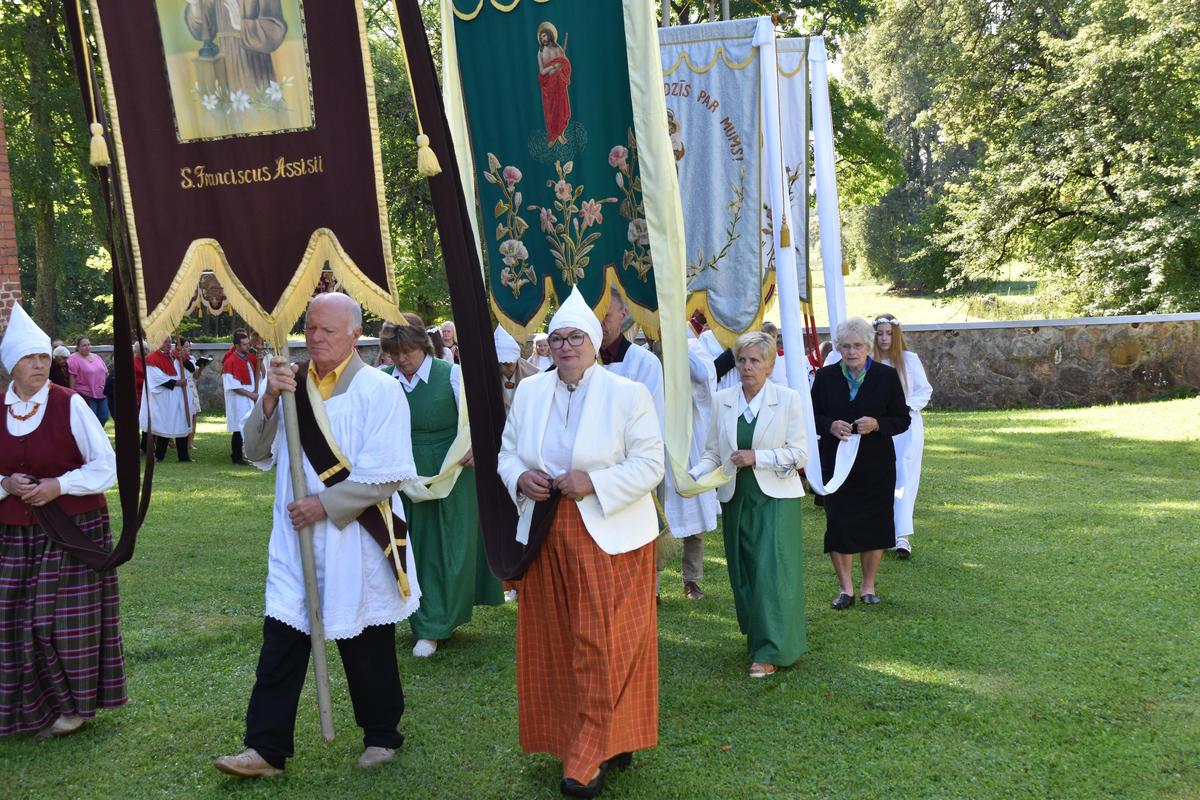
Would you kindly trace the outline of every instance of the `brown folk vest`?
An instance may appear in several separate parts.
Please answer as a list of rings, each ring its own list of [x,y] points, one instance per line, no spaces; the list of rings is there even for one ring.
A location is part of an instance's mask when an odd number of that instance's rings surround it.
[[[23,473],[44,479],[54,478],[84,465],[84,460],[72,433],[70,423],[70,401],[74,391],[55,385],[51,385],[45,413],[41,422],[35,430],[23,436],[13,436],[8,431],[8,404],[2,404],[4,418],[0,422],[0,475]],[[26,526],[34,524],[33,509],[13,494],[0,501],[0,524]],[[61,495],[56,502],[67,515],[73,516],[106,508],[104,494],[80,496]]]

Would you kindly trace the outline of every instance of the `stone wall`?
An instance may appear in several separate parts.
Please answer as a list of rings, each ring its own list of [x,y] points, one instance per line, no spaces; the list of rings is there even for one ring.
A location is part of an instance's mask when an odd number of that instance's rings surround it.
[[[922,358],[934,389],[932,408],[996,408],[1029,406],[1052,407],[1071,404],[1096,404],[1144,400],[1183,387],[1200,391],[1200,314],[907,326],[904,331],[910,348]],[[196,344],[192,353],[214,357],[214,362],[202,373],[200,384],[202,408],[224,408],[219,368],[227,344]],[[358,348],[364,359],[373,364],[378,356],[378,339],[362,339]],[[307,355],[302,343],[294,343],[290,352],[293,360]],[[97,346],[93,350],[111,362],[111,347]],[[0,390],[6,384],[0,368]],[[828,331],[822,328],[821,337],[828,338]]]
[[[1037,406],[1042,407],[1141,401],[1183,387],[1200,391],[1200,313],[1151,316],[910,326],[903,329],[910,349],[921,357],[934,389],[931,407],[986,408]]]

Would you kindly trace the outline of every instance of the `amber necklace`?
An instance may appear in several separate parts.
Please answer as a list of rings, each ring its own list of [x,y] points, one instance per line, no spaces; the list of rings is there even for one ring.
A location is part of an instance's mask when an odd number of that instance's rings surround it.
[[[23,403],[32,403],[32,408],[28,413],[21,415],[16,413],[13,405],[8,406],[8,412],[11,417],[18,421],[26,421],[35,415],[39,409],[41,404],[36,402],[28,401],[19,401]]]

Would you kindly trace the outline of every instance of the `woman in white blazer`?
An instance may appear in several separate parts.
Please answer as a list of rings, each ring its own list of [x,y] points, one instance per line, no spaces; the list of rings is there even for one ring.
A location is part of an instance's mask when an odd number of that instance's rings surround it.
[[[751,677],[758,678],[773,674],[778,666],[792,665],[805,650],[804,597],[802,560],[801,501],[804,492],[797,470],[806,463],[806,442],[801,395],[769,380],[776,354],[773,338],[759,331],[740,336],[733,348],[740,385],[717,392],[703,460],[691,471],[695,478],[720,469],[731,479],[717,491],[723,510],[723,529],[727,563],[740,629],[746,635]]]
[[[592,798],[601,791],[609,769],[630,765],[633,751],[657,744],[658,696],[657,629],[654,584],[658,521],[651,494],[664,476],[664,450],[654,406],[647,388],[605,370],[596,360],[601,338],[600,322],[576,288],[551,320],[549,342],[556,369],[527,377],[518,384],[502,440],[498,471],[520,513],[517,540],[528,543],[534,505],[558,499],[548,533],[520,583],[516,653],[520,742],[525,752],[548,752],[563,760],[563,794]]]

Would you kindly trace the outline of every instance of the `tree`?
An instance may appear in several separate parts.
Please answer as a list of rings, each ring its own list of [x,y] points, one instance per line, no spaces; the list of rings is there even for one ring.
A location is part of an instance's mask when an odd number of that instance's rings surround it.
[[[954,139],[979,138],[985,150],[978,167],[947,194],[947,229],[934,240],[956,254],[965,275],[988,275],[1011,257],[1028,259],[1084,313],[1142,313],[1200,308],[1200,108],[1200,4],[1193,0],[1097,0],[1082,6],[1064,2],[1033,6],[983,23],[997,30],[993,37],[962,36],[948,64],[966,79],[960,88],[947,84],[938,102],[945,109],[949,135]],[[1020,80],[981,69],[980,58],[1004,63]]]
[[[1200,4],[1195,0],[1004,1],[984,4],[971,0],[889,0],[863,41],[860,76],[889,116],[891,135],[905,141],[908,182],[877,207],[857,212],[856,237],[868,262],[891,263],[889,274],[903,278],[905,268],[920,268],[923,274],[941,272],[947,287],[993,278],[1006,263],[1017,258],[1031,263],[1055,295],[1082,313],[1132,313],[1200,308],[1200,303],[1200,99]],[[920,167],[934,165],[932,192],[923,190]]]
[[[109,290],[106,273],[87,266],[89,261],[104,256],[100,247],[102,226],[87,164],[88,131],[61,15],[62,5],[51,0],[0,4],[0,94],[4,97],[22,280],[25,296],[33,298],[32,315],[51,334],[83,334],[110,313],[100,298]],[[70,292],[58,291],[65,285],[72,287]]]
[[[906,289],[927,291],[943,289],[956,275],[952,254],[932,242],[934,235],[943,231],[946,215],[941,203],[947,182],[969,169],[976,158],[971,147],[944,144],[941,127],[932,113],[934,80],[930,64],[930,50],[938,46],[938,19],[932,15],[912,14],[916,4],[884,2],[879,15],[866,30],[851,37],[844,48],[846,82],[865,95],[882,111],[887,138],[898,151],[897,166],[901,168],[897,182],[876,202],[852,204],[844,211],[847,251],[852,260],[870,274]]]
[[[367,20],[375,78],[376,93],[394,269],[401,308],[414,311],[427,322],[450,315],[448,289],[427,181],[417,173],[417,122],[391,0],[368,0]],[[440,62],[440,41],[437,8],[435,4],[425,4],[423,11],[436,61]]]

